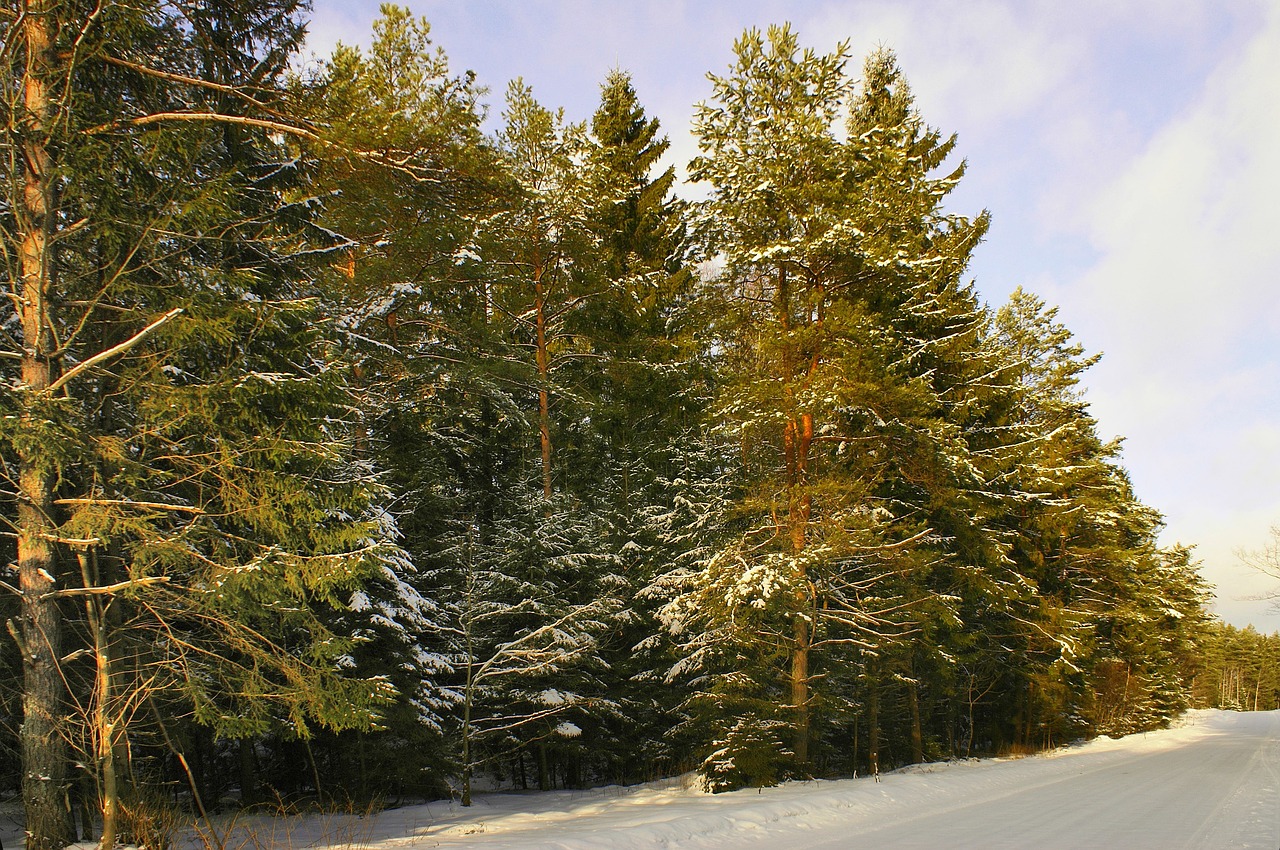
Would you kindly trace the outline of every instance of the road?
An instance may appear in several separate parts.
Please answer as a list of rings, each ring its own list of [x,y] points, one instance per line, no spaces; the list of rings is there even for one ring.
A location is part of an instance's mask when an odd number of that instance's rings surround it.
[[[1148,751],[1124,749],[1050,760],[1058,770],[1032,771],[1013,789],[1005,782],[938,787],[929,806],[914,810],[908,797],[880,810],[873,819],[808,832],[805,842],[787,846],[817,850],[865,848],[947,848],[953,850],[1008,848],[1158,848],[1162,850],[1220,848],[1280,848],[1280,713],[1225,714],[1214,720],[1204,734],[1176,747]]]

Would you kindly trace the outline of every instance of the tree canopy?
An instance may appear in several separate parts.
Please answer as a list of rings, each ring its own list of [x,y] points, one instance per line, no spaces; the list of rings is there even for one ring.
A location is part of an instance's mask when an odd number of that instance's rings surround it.
[[[177,782],[202,816],[225,798],[392,799],[456,794],[468,806],[475,778],[522,789],[638,781],[697,768],[714,790],[1051,745],[1083,735],[1118,734],[1166,724],[1190,703],[1270,708],[1277,689],[1270,639],[1212,624],[1192,550],[1158,545],[1161,516],[1135,496],[1115,443],[1102,440],[1083,391],[1090,356],[1044,301],[1021,288],[996,308],[983,303],[969,268],[990,216],[950,206],[965,171],[957,138],[926,124],[895,54],[878,48],[854,75],[847,43],[818,54],[786,25],[745,32],[693,121],[699,152],[688,169],[706,200],[681,201],[664,131],[625,71],[607,75],[595,114],[576,124],[514,80],[492,135],[475,74],[455,72],[424,20],[385,4],[368,49],[344,45],[305,74],[291,69],[306,23],[300,1],[126,4],[26,1],[0,14],[6,116],[0,204],[7,315],[0,330],[0,458],[11,565],[0,574],[11,641],[0,654],[9,676],[0,762],[20,772],[29,848],[156,841],[158,788]]]

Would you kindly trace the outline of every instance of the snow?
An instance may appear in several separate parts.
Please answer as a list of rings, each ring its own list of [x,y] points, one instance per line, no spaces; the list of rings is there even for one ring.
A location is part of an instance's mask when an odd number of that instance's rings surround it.
[[[553,706],[564,705],[567,701],[564,695],[555,689],[548,689],[541,692],[538,696],[538,701],[544,705]]]
[[[989,759],[914,766],[873,779],[797,782],[780,787],[713,795],[702,792],[692,776],[630,788],[479,795],[470,809],[445,801],[390,810],[374,815],[311,815],[287,818],[241,817],[229,846],[386,848],[454,848],[458,850],[635,850],[657,848],[700,850],[840,850],[946,847],[950,850],[997,850],[1001,848],[1280,848],[1280,712],[1250,713],[1194,711],[1176,728],[1114,740],[1106,739],[1022,759]],[[19,846],[15,832],[0,826],[6,848]]]
[[[689,781],[542,794],[494,794],[479,796],[470,811],[445,802],[386,812],[371,820],[362,843],[373,848],[475,848],[479,850],[571,850],[653,848],[816,850],[823,848],[892,848],[1219,847],[1280,847],[1280,713],[1237,714],[1217,711],[1192,713],[1182,727],[1118,740],[1104,739],[1037,757],[918,766],[882,776],[878,783],[868,779],[796,783],[777,788],[708,795]]]

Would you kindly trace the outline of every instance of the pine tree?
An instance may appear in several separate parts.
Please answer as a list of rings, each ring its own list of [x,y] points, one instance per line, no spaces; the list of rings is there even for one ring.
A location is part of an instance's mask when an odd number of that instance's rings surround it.
[[[966,449],[942,394],[950,388],[936,374],[958,337],[976,338],[978,310],[958,278],[986,223],[942,214],[939,204],[963,172],[932,177],[953,146],[922,126],[891,56],[877,53],[868,60],[866,86],[858,98],[844,72],[845,49],[824,57],[800,48],[789,28],[771,28],[767,38],[750,31],[737,43],[738,61],[727,78],[713,78],[717,103],[701,106],[697,123],[702,152],[691,172],[716,190],[705,211],[707,247],[726,258],[720,282],[736,312],[720,331],[721,362],[729,378],[717,410],[743,448],[750,489],[739,510],[756,518],[707,571],[705,605],[756,632],[746,640],[767,659],[788,656],[788,693],[753,696],[758,705],[786,704],[795,760],[807,770],[814,700],[810,682],[850,660],[856,647],[875,648],[905,627],[907,606],[923,606],[934,590],[916,576],[929,569],[945,539],[930,523],[929,501],[962,466]],[[846,106],[851,110],[847,135],[836,131]]]
[[[315,192],[325,199],[321,223],[346,246],[329,271],[343,343],[353,360],[363,418],[362,453],[380,468],[397,497],[395,515],[410,562],[378,586],[387,596],[365,593],[369,612],[384,607],[404,614],[397,637],[369,648],[359,663],[390,662],[400,696],[382,732],[335,744],[334,759],[359,762],[364,776],[418,778],[399,785],[429,793],[439,789],[457,757],[450,739],[459,706],[453,686],[451,587],[438,584],[454,570],[470,525],[491,515],[505,443],[514,436],[496,423],[513,410],[504,351],[492,323],[492,296],[479,268],[478,223],[499,209],[504,183],[492,145],[480,136],[479,90],[471,73],[453,74],[443,50],[432,45],[429,24],[399,7],[384,4],[368,53],[341,44],[317,78],[306,81],[313,114],[328,136],[366,150],[386,151],[397,167],[327,148],[314,179]],[[381,764],[370,753],[371,747],[387,761]]]
[[[27,4],[4,22],[10,158],[4,164],[6,276],[18,335],[5,339],[11,391],[4,396],[3,452],[19,467],[16,515],[23,608],[19,640],[24,649],[24,795],[31,847],[61,847],[69,838],[64,808],[63,682],[92,689],[68,695],[86,708],[93,752],[84,755],[103,783],[104,845],[111,846],[120,790],[111,786],[117,753],[145,708],[160,701],[236,737],[279,723],[304,736],[314,720],[337,728],[368,722],[383,686],[342,676],[332,662],[347,646],[317,618],[395,553],[376,512],[386,494],[364,466],[350,463],[350,402],[309,269],[325,243],[309,222],[313,205],[298,191],[299,144],[317,136],[289,113],[282,88],[285,63],[302,38],[296,2],[277,2],[180,9],[161,5]],[[60,667],[67,639],[84,634],[95,668],[87,678]],[[61,600],[73,600],[86,613],[71,634],[61,628],[74,611]]]
[[[567,415],[575,403],[574,388],[564,381],[566,364],[579,355],[580,344],[570,328],[571,319],[599,289],[597,240],[588,226],[588,188],[579,171],[582,127],[565,127],[561,116],[540,106],[518,80],[509,87],[506,125],[498,139],[503,171],[510,183],[501,208],[485,219],[476,239],[484,296],[488,380],[502,391],[482,404],[481,437],[487,462],[471,486],[472,509],[458,517],[456,555],[443,565],[455,624],[451,649],[463,711],[463,780],[468,797],[470,772],[479,759],[495,765],[533,748],[538,754],[538,785],[549,788],[557,763],[573,774],[582,720],[595,711],[613,711],[595,674],[601,667],[597,641],[618,601],[603,579],[611,570],[604,523],[568,486],[568,468],[558,455],[575,430]],[[576,722],[558,717],[567,711],[579,713]]]

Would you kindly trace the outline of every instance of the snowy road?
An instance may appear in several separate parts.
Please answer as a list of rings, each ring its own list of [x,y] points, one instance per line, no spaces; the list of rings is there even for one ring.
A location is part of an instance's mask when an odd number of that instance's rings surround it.
[[[1206,733],[1181,745],[1165,749],[1087,753],[1048,760],[1056,768],[1008,790],[998,786],[968,795],[962,786],[938,796],[926,810],[914,813],[901,805],[883,825],[861,822],[855,837],[846,826],[823,829],[803,843],[808,848],[1082,848],[1280,848],[1280,714],[1228,715],[1214,719]]]
[[[357,848],[449,848],[475,850],[836,850],[915,848],[958,850],[1121,848],[1125,850],[1196,848],[1280,850],[1280,712],[1245,714],[1202,710],[1178,728],[1117,740],[1103,739],[1043,756],[919,766],[884,776],[879,784],[866,779],[788,784],[779,788],[707,796],[674,781],[661,785],[568,792],[481,795],[469,810],[444,802],[387,811],[370,818],[315,817],[240,822],[240,828],[254,831],[256,846]],[[232,835],[227,847],[250,846]]]

